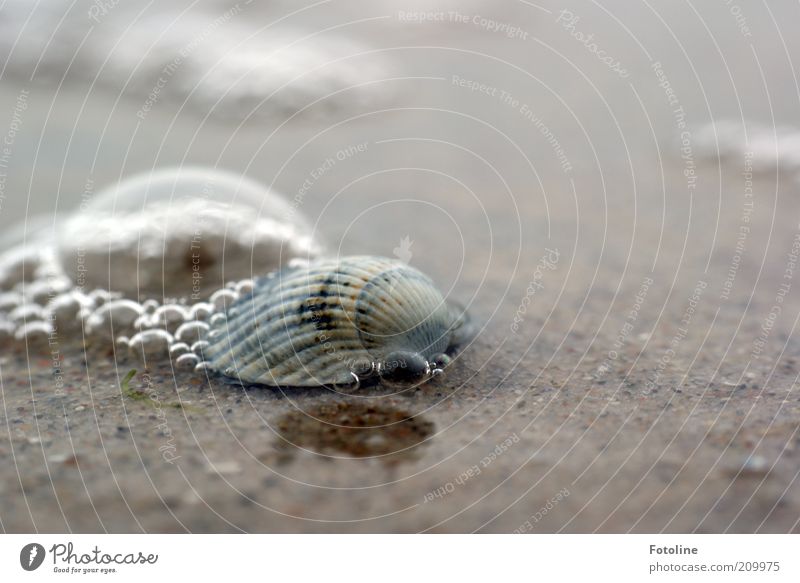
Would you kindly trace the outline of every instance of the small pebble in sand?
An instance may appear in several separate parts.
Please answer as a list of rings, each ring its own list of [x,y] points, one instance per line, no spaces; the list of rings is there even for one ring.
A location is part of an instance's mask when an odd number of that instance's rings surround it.
[[[740,477],[762,477],[768,474],[770,470],[770,465],[767,459],[761,456],[755,455],[751,455],[745,460],[740,469],[739,474]]]

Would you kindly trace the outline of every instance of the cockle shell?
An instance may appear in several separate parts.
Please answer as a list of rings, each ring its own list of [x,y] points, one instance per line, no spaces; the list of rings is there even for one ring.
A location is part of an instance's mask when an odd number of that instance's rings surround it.
[[[371,377],[408,382],[425,381],[448,361],[446,353],[461,341],[464,319],[459,310],[445,300],[429,277],[400,261],[372,256],[354,256],[342,258],[318,260],[305,266],[289,268],[255,282],[253,293],[230,305],[226,318],[213,322],[207,345],[203,349],[204,369],[211,369],[241,382],[286,387],[333,385],[350,385]]]

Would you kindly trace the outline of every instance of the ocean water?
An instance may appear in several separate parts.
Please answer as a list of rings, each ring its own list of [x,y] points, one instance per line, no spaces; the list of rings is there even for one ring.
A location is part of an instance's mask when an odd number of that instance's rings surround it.
[[[104,1],[57,1],[41,3],[11,0],[0,9],[0,58],[5,64],[3,74],[53,83],[100,85],[116,92],[145,99],[139,114],[143,118],[158,100],[178,100],[211,115],[240,120],[251,114],[282,117],[295,112],[310,102],[374,79],[392,66],[383,56],[373,55],[366,59],[351,58],[367,48],[340,32],[325,30],[292,13],[303,7],[289,3],[219,2],[190,3],[186,2],[148,3]],[[333,100],[331,107],[341,107],[382,97],[378,94],[357,89],[349,91],[346,99]],[[267,100],[268,107],[258,107]]]

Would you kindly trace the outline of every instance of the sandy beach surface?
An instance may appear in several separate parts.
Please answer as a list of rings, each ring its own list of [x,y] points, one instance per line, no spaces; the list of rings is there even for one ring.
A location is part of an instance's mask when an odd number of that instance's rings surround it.
[[[2,72],[0,139],[11,138],[4,156],[0,224],[5,231],[43,214],[53,226],[104,186],[134,172],[176,164],[219,166],[262,181],[294,200],[336,254],[402,255],[470,310],[479,332],[443,377],[410,392],[378,387],[347,396],[330,390],[243,389],[116,352],[110,342],[85,343],[81,331],[59,331],[56,345],[35,346],[9,342],[0,349],[0,529],[6,532],[797,532],[800,528],[800,349],[796,329],[800,311],[800,158],[755,142],[753,133],[800,132],[798,5],[789,2],[681,4],[509,2],[444,3],[440,9],[400,3],[333,2],[293,15],[285,4],[236,14],[217,26],[267,25],[276,19],[307,47],[338,37],[356,43],[347,61],[364,75],[363,87],[275,94],[260,104],[227,102],[224,115],[181,94],[158,99],[140,116],[148,94],[130,90],[107,68],[89,80],[56,70]],[[709,136],[710,122],[745,125],[741,139]],[[280,109],[290,100],[298,115]]]

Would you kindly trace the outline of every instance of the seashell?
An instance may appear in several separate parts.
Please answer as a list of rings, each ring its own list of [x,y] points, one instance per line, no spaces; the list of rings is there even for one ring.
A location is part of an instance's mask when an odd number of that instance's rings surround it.
[[[203,352],[210,344],[207,340],[200,340],[193,343],[190,348],[191,352],[192,352],[202,357]]]
[[[213,321],[208,345],[202,351],[207,368],[244,383],[292,387],[357,385],[362,381],[377,377],[386,382],[411,385],[428,380],[446,360],[446,354],[463,341],[466,328],[460,310],[447,303],[429,277],[400,261],[372,256],[355,256],[337,259],[318,260],[304,267],[285,268],[277,276],[259,279],[251,296],[243,297],[227,310],[227,320]]]
[[[311,237],[313,230],[289,202],[263,185],[239,175],[210,168],[178,167],[133,176],[100,192],[91,203],[68,218],[59,230],[57,244],[61,268],[73,281],[124,293],[126,297],[138,298],[189,297],[197,301],[230,279],[241,280],[257,273],[278,269],[295,256],[316,257],[322,249]]]

